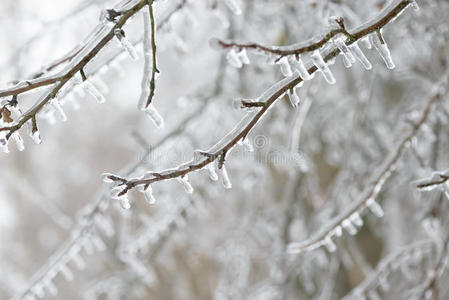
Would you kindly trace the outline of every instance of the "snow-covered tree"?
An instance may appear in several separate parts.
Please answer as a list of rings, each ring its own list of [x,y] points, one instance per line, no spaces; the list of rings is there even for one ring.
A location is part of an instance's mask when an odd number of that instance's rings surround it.
[[[0,175],[0,299],[320,299],[448,299],[449,263],[449,147],[448,61],[449,53],[449,2],[442,0],[301,0],[121,0],[24,1],[8,0],[1,1],[0,112]]]

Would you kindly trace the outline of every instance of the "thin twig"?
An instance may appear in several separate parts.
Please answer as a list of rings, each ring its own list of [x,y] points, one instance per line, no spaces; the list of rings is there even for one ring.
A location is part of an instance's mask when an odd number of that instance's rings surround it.
[[[148,6],[150,19],[151,29],[151,36],[152,58],[152,71],[150,83],[150,93],[146,102],[145,108],[146,107],[148,107],[151,103],[152,100],[154,96],[155,88],[155,81],[156,73],[160,73],[157,66],[156,44],[155,35],[155,23],[153,11],[153,7],[152,6],[154,2],[149,0],[148,1]]]

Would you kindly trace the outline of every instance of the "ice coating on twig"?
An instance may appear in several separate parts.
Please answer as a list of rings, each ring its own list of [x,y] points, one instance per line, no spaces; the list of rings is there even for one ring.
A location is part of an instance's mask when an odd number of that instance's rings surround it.
[[[164,126],[164,121],[162,117],[158,111],[154,106],[153,104],[150,104],[144,111],[152,121],[157,128],[163,128]]]
[[[129,55],[133,60],[137,60],[138,58],[137,50],[136,50],[134,46],[126,37],[123,30],[119,28],[116,28],[114,32],[117,39],[125,50],[126,50]]]
[[[311,57],[312,60],[315,65],[322,74],[326,81],[330,84],[334,84],[337,82],[336,81],[326,62],[324,61],[322,56],[319,50],[316,50],[312,52]]]

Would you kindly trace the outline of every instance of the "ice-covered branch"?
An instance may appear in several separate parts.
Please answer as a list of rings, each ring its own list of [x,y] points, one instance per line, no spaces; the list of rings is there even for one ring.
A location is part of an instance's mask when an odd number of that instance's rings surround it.
[[[423,179],[416,183],[416,187],[421,190],[432,190],[438,187],[440,187],[444,184],[449,180],[449,170],[435,172],[428,178]]]
[[[155,36],[155,23],[153,9],[153,1],[148,1],[148,10],[144,10],[144,36],[143,40],[144,60],[144,72],[142,80],[142,90],[139,102],[139,109],[143,110],[148,107],[151,103],[154,96],[156,75],[158,73],[160,73],[157,66],[156,43]],[[153,59],[150,63],[150,56]]]
[[[0,97],[10,95],[15,95],[42,86],[53,84],[43,95],[41,99],[28,111],[22,115],[13,125],[1,127],[0,131],[7,131],[5,137],[6,141],[28,121],[34,118],[39,111],[48,103],[54,104],[55,108],[60,112],[62,112],[58,104],[57,97],[58,93],[68,82],[72,80],[77,73],[82,71],[85,66],[115,37],[116,37],[133,57],[133,47],[125,37],[122,28],[128,19],[130,18],[146,5],[147,1],[142,0],[140,1],[132,1],[132,5],[126,4],[116,16],[109,18],[106,15],[106,21],[95,29],[87,41],[85,46],[80,49],[75,51],[75,54],[68,65],[61,71],[55,74],[33,80],[20,83],[13,88],[5,91],[0,91]]]
[[[315,37],[309,40],[300,43],[287,46],[269,47],[257,44],[258,43],[240,43],[217,40],[213,40],[212,44],[215,48],[230,49],[230,51],[237,48],[240,52],[243,49],[252,50],[278,56],[278,60],[283,57],[292,55],[297,56],[304,53],[318,50],[330,42],[335,36],[344,35],[346,38],[345,45],[350,45],[371,33],[378,31],[391,21],[401,14],[407,6],[416,4],[416,2],[412,0],[405,0],[398,2],[393,0],[390,5],[384,9],[382,13],[374,19],[355,29],[348,31],[345,28],[344,22],[341,17],[331,21],[338,23],[339,28],[330,30],[329,32],[320,37]]]
[[[114,180],[108,173],[103,177],[105,181],[113,184],[113,189],[112,196],[122,201],[127,202],[127,192],[132,189],[138,186],[142,186],[143,191],[149,188],[151,184],[159,181],[183,178],[185,182],[189,173],[206,168],[215,172],[215,166],[208,166],[213,162],[217,161],[218,169],[222,170],[223,176],[226,186],[230,187],[227,175],[226,169],[222,168],[227,154],[238,142],[243,141],[254,127],[276,101],[276,100],[289,91],[294,90],[296,86],[302,85],[303,81],[309,79],[316,71],[320,71],[329,77],[328,81],[332,82],[333,77],[329,70],[327,63],[346,50],[340,50],[340,47],[329,49],[324,49],[324,56],[319,49],[315,49],[315,59],[313,59],[313,65],[307,69],[302,62],[298,69],[298,73],[292,74],[283,74],[289,76],[274,85],[262,94],[253,105],[257,109],[249,111],[243,119],[224,137],[207,151],[196,151],[193,159],[175,168],[157,172],[149,172],[138,179],[127,180],[123,178],[119,180]],[[409,5],[411,1],[401,1],[398,5],[391,7],[386,13],[384,11],[381,18],[377,18],[373,25],[369,21],[366,26],[359,30],[356,29],[352,39],[346,41],[347,45],[354,44],[358,41],[374,31],[379,30],[397,16]],[[355,55],[363,62],[366,58],[357,46],[358,52],[354,51]],[[250,103],[246,101],[241,104],[246,107]]]
[[[293,254],[296,254],[311,251],[320,247],[324,246],[331,252],[335,251],[335,245],[332,238],[336,236],[341,236],[343,229],[352,235],[357,233],[357,227],[363,226],[363,221],[361,215],[367,207],[372,213],[378,217],[382,217],[384,213],[381,207],[375,199],[395,169],[397,164],[405,150],[410,145],[411,141],[417,134],[421,128],[426,122],[434,104],[437,101],[443,96],[440,85],[438,91],[430,97],[420,116],[418,122],[414,124],[410,131],[400,142],[396,149],[377,172],[371,183],[364,191],[361,198],[351,204],[348,208],[325,224],[322,228],[315,233],[308,239],[302,242],[296,243],[290,243],[288,251]]]
[[[402,265],[418,264],[425,258],[435,254],[435,246],[432,240],[423,240],[404,247],[382,259],[378,264],[376,269],[361,283],[342,299],[348,300],[353,299],[363,299],[367,297],[370,299],[380,299],[378,292],[378,286],[384,292],[389,290],[390,288],[388,277],[390,273]]]

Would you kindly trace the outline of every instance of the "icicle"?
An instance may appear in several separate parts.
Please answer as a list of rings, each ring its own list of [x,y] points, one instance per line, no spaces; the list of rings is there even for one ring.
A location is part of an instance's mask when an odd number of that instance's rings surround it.
[[[381,289],[385,292],[389,291],[390,287],[389,283],[387,279],[387,275],[380,275],[379,278],[379,284]]]
[[[369,37],[365,37],[361,39],[361,41],[367,49],[371,49],[372,47],[372,45],[369,39]]]
[[[336,251],[336,246],[332,239],[331,240],[331,236],[327,235],[323,241],[323,243],[328,251],[332,253]]]
[[[351,51],[343,39],[344,38],[338,38],[334,41],[338,48],[342,54],[344,59],[344,64],[346,68],[350,68],[352,65],[356,60]]]
[[[357,230],[350,220],[346,219],[342,221],[342,224],[343,228],[351,235],[355,235],[357,232]]]
[[[61,264],[61,267],[60,265],[59,270],[60,272],[67,281],[72,281],[74,277],[72,272],[65,264]]]
[[[128,53],[132,59],[136,60],[138,59],[138,55],[136,50],[134,46],[130,43],[128,39],[126,38],[123,30],[119,28],[116,28],[114,33],[116,37]]]
[[[50,104],[52,105],[56,112],[60,120],[61,121],[63,122],[67,121],[67,117],[60,103],[57,98],[54,98],[50,100]]]
[[[44,288],[43,284],[41,282],[37,282],[31,289],[31,290],[37,297],[43,299],[45,295]]]
[[[218,176],[215,170],[215,168],[214,163],[209,163],[206,167],[208,171],[209,177],[212,181],[216,181],[218,180]]]
[[[194,190],[192,186],[188,180],[188,175],[183,175],[185,176],[179,177],[177,179],[183,186],[185,190],[188,194],[192,194]]]
[[[31,137],[34,143],[37,144],[41,144],[42,142],[39,131],[37,130],[35,131],[33,131],[35,132],[31,134]]]
[[[316,50],[310,55],[313,62],[321,73],[322,73],[326,81],[330,84],[335,84],[336,81],[328,66],[324,60],[323,59],[319,50]]]
[[[152,121],[157,128],[163,128],[164,126],[164,121],[162,117],[156,109],[151,103],[144,111]]]
[[[97,102],[101,104],[106,102],[106,99],[100,91],[95,87],[93,83],[88,80],[85,80],[83,83],[83,88],[93,97],[94,97]]]
[[[343,233],[342,228],[341,226],[337,226],[334,230],[333,232],[337,237],[341,237]]]
[[[291,56],[289,60],[289,61],[291,65],[299,74],[302,80],[306,81],[311,79],[312,77],[309,73],[301,59],[299,55],[295,57]]]
[[[232,188],[232,184],[229,178],[225,165],[223,165],[221,169],[222,181],[222,183],[225,189],[230,189]]]
[[[237,68],[241,68],[242,66],[242,61],[241,61],[239,56],[234,48],[230,49],[232,50],[229,50],[226,56],[227,59],[229,64],[233,67]]]
[[[47,289],[50,294],[50,295],[55,296],[58,294],[58,291],[56,287],[50,278],[45,280],[44,281],[44,285],[46,289]]]
[[[366,204],[367,206],[370,210],[375,216],[380,218],[384,216],[384,212],[381,206],[376,202],[374,198],[371,198],[367,200]]]
[[[23,151],[25,149],[23,140],[19,132],[17,131],[15,131],[11,136],[14,140],[17,148],[19,151]]]
[[[419,11],[419,6],[416,0],[411,0],[410,6],[416,11]]]
[[[225,3],[233,14],[238,15],[239,15],[243,12],[242,11],[239,4],[238,4],[237,0],[225,0]]]
[[[243,64],[248,64],[246,65],[250,64],[250,61],[247,55],[246,49],[242,48],[238,53],[238,56],[240,60]]]
[[[355,225],[359,227],[363,226],[363,221],[359,213],[358,212],[354,212],[350,217],[351,218],[349,218],[351,222],[355,224]]]
[[[378,31],[376,35],[376,33],[371,34],[370,37],[372,43],[377,51],[384,61],[388,69],[394,69],[395,65],[392,59],[391,54],[386,43],[385,42],[380,31]]]
[[[154,204],[156,201],[153,194],[152,189],[151,185],[150,187],[149,185],[146,190],[144,192],[144,196],[146,200],[149,204]]]
[[[98,252],[103,252],[106,248],[106,246],[103,240],[97,235],[93,235],[91,238],[93,244],[95,248]]]
[[[300,99],[296,92],[296,89],[294,88],[289,90],[288,95],[291,105],[295,108],[297,107],[300,102]]]
[[[358,61],[363,65],[365,69],[369,70],[372,69],[372,65],[371,64],[362,51],[358,45],[356,40],[356,42],[355,42],[349,46],[352,51],[353,54]]]
[[[75,265],[78,269],[79,270],[83,270],[86,266],[86,264],[83,258],[77,253],[76,252],[73,256],[72,254],[72,258],[71,258]]]
[[[285,57],[280,58],[276,63],[280,66],[281,73],[286,77],[288,77],[292,75],[292,72],[291,67],[289,63],[288,58],[284,56]]]

